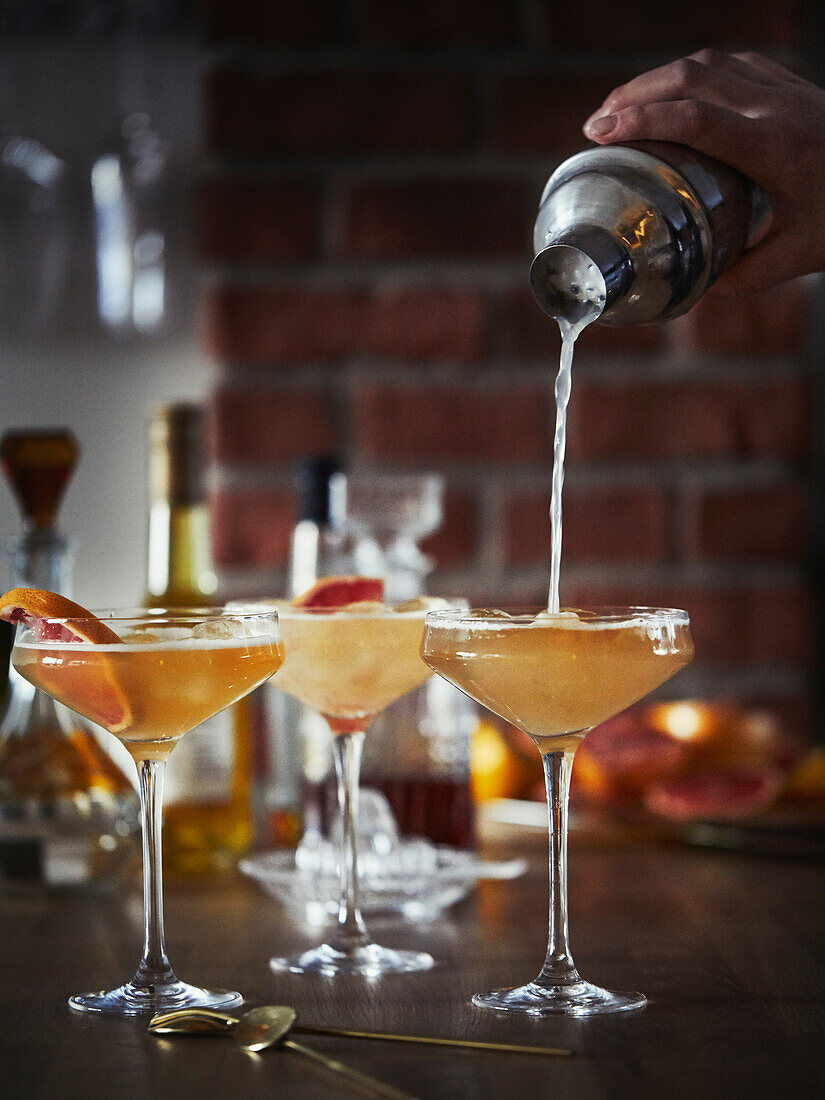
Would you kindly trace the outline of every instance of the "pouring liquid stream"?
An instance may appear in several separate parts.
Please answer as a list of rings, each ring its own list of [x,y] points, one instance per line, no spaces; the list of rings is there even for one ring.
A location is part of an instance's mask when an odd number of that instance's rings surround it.
[[[581,331],[601,314],[603,300],[592,304],[586,314],[573,323],[561,316],[556,317],[562,337],[559,369],[555,385],[556,413],[552,486],[550,513],[551,535],[551,563],[548,608],[549,613],[558,613],[560,606],[559,592],[562,538],[562,496],[566,442],[567,410],[572,386],[572,370],[575,342]]]

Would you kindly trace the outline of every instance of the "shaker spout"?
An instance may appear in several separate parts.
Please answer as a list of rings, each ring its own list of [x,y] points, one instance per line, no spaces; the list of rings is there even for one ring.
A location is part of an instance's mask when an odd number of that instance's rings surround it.
[[[530,281],[534,296],[543,310],[557,320],[564,320],[573,326],[594,321],[628,289],[633,277],[632,261],[621,242],[599,227],[587,226],[564,234],[538,252],[531,266]]]

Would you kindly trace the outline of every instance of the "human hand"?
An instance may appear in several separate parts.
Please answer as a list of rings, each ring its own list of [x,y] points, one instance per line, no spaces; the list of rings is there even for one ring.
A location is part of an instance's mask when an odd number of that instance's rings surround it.
[[[613,90],[583,126],[585,135],[598,144],[644,140],[670,141],[687,145],[736,168],[767,191],[773,214],[766,235],[720,276],[712,289],[731,294],[761,290],[803,274],[825,270],[825,91],[755,53],[728,54],[705,50],[643,74]]]

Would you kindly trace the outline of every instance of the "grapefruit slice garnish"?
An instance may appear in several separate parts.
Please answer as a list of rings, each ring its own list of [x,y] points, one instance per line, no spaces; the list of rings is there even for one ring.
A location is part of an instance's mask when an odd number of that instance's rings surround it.
[[[121,641],[118,635],[84,607],[58,594],[44,590],[24,588],[15,588],[0,598],[0,619],[13,623],[23,622],[30,627],[38,641],[86,641],[98,644],[113,644]],[[49,622],[50,619],[68,620],[64,622]]]
[[[121,639],[112,629],[82,606],[58,594],[45,590],[17,588],[0,597],[0,619],[13,623],[23,623],[30,628],[38,643],[88,642],[97,645],[121,644]],[[90,674],[79,662],[76,668],[60,669],[39,665],[37,685],[63,703],[115,734],[128,727],[131,721],[131,709],[109,661],[101,654],[95,665],[96,673]]]
[[[384,581],[380,578],[352,575],[321,578],[307,591],[293,600],[293,606],[306,609],[321,608],[340,608],[359,603],[382,603],[384,594]]]

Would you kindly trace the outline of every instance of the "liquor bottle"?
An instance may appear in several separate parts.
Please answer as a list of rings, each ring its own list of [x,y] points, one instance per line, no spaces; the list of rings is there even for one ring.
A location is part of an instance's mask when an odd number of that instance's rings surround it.
[[[264,843],[277,847],[293,847],[305,832],[321,832],[327,816],[328,778],[333,766],[328,728],[324,720],[314,711],[278,689],[276,680],[262,686],[265,755],[259,787],[257,816],[264,823],[260,829]],[[340,470],[340,462],[333,456],[318,456],[303,459],[296,468],[295,481],[297,516],[291,539],[288,567],[287,594],[290,598],[302,594],[321,577],[348,571],[345,542],[330,525],[330,481]]]
[[[132,785],[85,721],[27,682],[10,665],[7,705],[0,731],[0,882],[5,887],[34,886],[50,887],[104,886],[114,882],[126,860],[137,852],[138,800]],[[55,526],[57,509],[77,458],[77,444],[69,431],[7,432],[0,444],[4,471],[22,511],[25,532],[8,544],[13,584],[69,594],[72,544]]]
[[[253,704],[249,697],[209,719],[178,745],[167,766],[163,841],[165,868],[172,875],[204,875],[229,870],[249,848],[252,837],[251,784]],[[206,606],[214,603],[217,581],[212,563],[205,479],[204,439],[205,425],[202,407],[193,403],[155,406],[149,421],[149,466],[148,605],[173,608]]]

